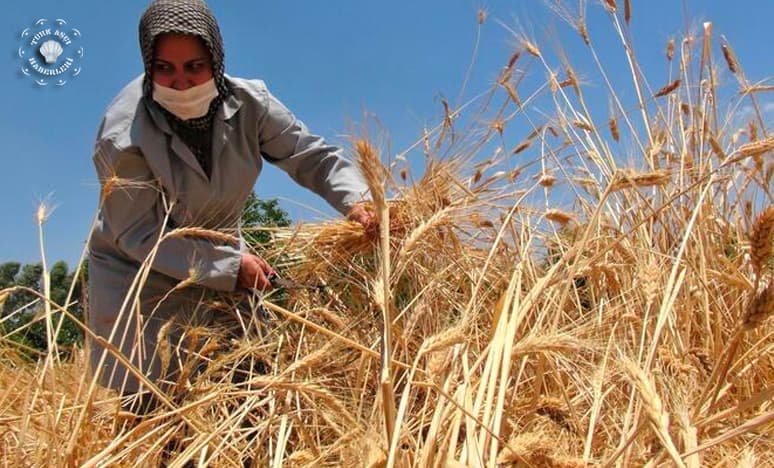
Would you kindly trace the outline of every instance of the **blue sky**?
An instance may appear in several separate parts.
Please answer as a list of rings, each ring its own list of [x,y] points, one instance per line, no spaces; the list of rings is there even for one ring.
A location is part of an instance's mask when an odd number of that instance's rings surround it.
[[[346,134],[363,121],[363,111],[375,114],[388,132],[393,153],[405,148],[441,115],[440,95],[455,103],[476,37],[476,11],[483,6],[488,12],[475,67],[465,93],[470,97],[489,87],[513,49],[513,37],[494,20],[522,28],[543,44],[551,44],[554,29],[572,61],[584,51],[576,37],[537,0],[509,1],[437,0],[370,2],[348,0],[276,2],[255,2],[243,0],[210,0],[210,5],[219,21],[226,47],[226,71],[232,75],[266,80],[270,90],[315,132],[336,143],[346,143]],[[4,60],[0,60],[5,77],[0,92],[0,142],[3,162],[0,183],[4,229],[0,230],[0,262],[15,260],[27,263],[40,260],[33,213],[39,200],[47,197],[56,209],[45,226],[48,260],[64,259],[72,265],[77,261],[94,215],[99,190],[90,156],[97,127],[104,109],[116,93],[143,70],[137,43],[137,22],[147,2],[62,1],[40,0],[7,4],[0,19]],[[634,1],[632,32],[646,73],[657,88],[665,83],[664,46],[668,38],[712,19],[716,35],[723,34],[731,41],[751,79],[769,78],[774,71],[770,47],[774,2],[763,0],[731,2],[690,0],[683,3],[673,0]],[[77,40],[84,48],[80,74],[61,87],[40,88],[19,72],[19,33],[39,18],[63,18],[83,35]],[[334,212],[314,195],[299,188],[284,174],[269,166],[255,186],[260,197],[279,198],[295,220],[315,220]],[[597,2],[588,5],[590,26],[601,55],[620,56],[620,43],[609,35],[610,25]],[[627,73],[623,62],[611,64],[612,70]]]

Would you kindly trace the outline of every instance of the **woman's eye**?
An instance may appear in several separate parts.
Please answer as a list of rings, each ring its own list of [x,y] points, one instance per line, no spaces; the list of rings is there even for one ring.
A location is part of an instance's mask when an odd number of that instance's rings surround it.
[[[187,64],[187,68],[189,72],[197,73],[201,71],[205,68],[206,64],[205,62],[196,62],[191,64]]]
[[[172,71],[172,67],[167,64],[163,63],[155,63],[154,66],[154,70],[155,72],[164,73],[168,73]]]

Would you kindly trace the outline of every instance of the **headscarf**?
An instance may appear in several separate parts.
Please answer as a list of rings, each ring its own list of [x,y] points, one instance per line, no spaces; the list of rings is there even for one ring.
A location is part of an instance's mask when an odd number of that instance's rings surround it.
[[[204,171],[209,176],[211,171],[212,125],[215,115],[221,103],[231,92],[230,87],[225,78],[224,53],[221,33],[214,15],[203,0],[154,0],[143,13],[139,26],[139,40],[145,71],[143,86],[143,94],[148,104],[157,106],[164,114],[173,130],[189,147]],[[219,94],[211,103],[207,114],[201,117],[187,120],[183,120],[152,101],[153,86],[152,72],[155,44],[159,35],[166,33],[188,34],[198,37],[209,51],[212,65],[213,78]]]

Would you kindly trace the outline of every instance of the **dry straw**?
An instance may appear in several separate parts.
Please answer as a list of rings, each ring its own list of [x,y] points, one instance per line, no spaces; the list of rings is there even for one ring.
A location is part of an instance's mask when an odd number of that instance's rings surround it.
[[[771,273],[773,217],[768,156],[774,148],[767,122],[758,113],[767,81],[744,79],[741,63],[726,43],[712,49],[713,29],[705,23],[701,41],[687,35],[667,42],[669,85],[657,90],[641,69],[627,24],[637,21],[629,1],[605,1],[605,10],[552,2],[552,8],[574,30],[583,54],[556,52],[519,31],[511,31],[517,45],[492,87],[468,102],[443,100],[438,122],[396,157],[384,157],[367,137],[353,141],[352,148],[372,194],[364,207],[381,221],[377,230],[344,219],[277,229],[261,251],[290,280],[326,288],[273,292],[261,298],[198,289],[196,264],[171,293],[204,298],[198,305],[216,322],[210,327],[180,323],[183,340],[168,341],[179,332],[166,317],[157,338],[165,344],[156,348],[162,370],[181,369],[168,392],[149,380],[105,338],[94,336],[72,312],[72,297],[65,308],[46,295],[22,287],[0,290],[3,315],[0,319],[0,452],[6,465],[105,466],[400,466],[727,466],[740,458],[749,465],[772,465],[771,352],[774,337],[766,328],[774,303]],[[129,367],[160,403],[142,418],[122,411],[116,394],[100,387],[89,373],[86,353],[58,348],[55,340],[64,316],[96,343]],[[162,293],[143,295],[145,276],[161,241],[176,237],[232,245],[236,237],[203,227],[185,226],[165,233],[144,262],[123,309],[132,319],[153,310]],[[585,15],[600,14],[608,19],[631,73],[626,77],[607,68],[615,59],[597,49]],[[103,183],[103,198],[158,187],[109,177]],[[33,350],[24,335],[45,328],[48,352]],[[717,80],[716,67],[724,59],[739,83]],[[599,91],[610,108],[600,121],[594,118]],[[480,29],[490,25],[484,9],[476,18]],[[586,81],[594,83],[594,94],[587,94]],[[577,61],[588,55],[590,68]],[[634,89],[629,98],[618,90]]]

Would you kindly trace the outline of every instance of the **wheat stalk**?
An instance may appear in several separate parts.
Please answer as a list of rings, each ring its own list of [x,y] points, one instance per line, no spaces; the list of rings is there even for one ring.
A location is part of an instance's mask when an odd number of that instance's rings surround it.
[[[240,242],[236,237],[219,231],[197,227],[182,227],[180,228],[176,228],[166,233],[162,239],[173,238],[194,238],[207,240],[227,244],[236,245]]]
[[[772,136],[767,138],[747,143],[739,147],[736,151],[743,157],[752,157],[761,156],[774,148],[774,136]]]
[[[662,97],[670,94],[679,88],[682,80],[678,79],[663,87],[657,91],[654,95],[655,98]]]
[[[557,209],[550,209],[543,215],[549,220],[564,225],[572,222],[576,222],[575,216],[570,213]]]
[[[637,188],[659,186],[665,185],[670,181],[672,176],[668,170],[661,170],[644,173],[640,173],[628,171],[620,171],[615,174],[613,181],[609,190],[613,192],[629,188]]]
[[[766,288],[763,289],[751,302],[742,320],[742,326],[747,330],[751,330],[760,326],[774,311],[774,280],[771,280]]]
[[[374,292],[376,301],[382,312],[382,338],[380,386],[384,416],[386,445],[390,446],[392,442],[396,417],[395,400],[391,368],[391,363],[393,346],[392,341],[392,328],[393,318],[391,312],[390,271],[390,213],[385,197],[385,190],[386,174],[380,160],[377,150],[367,140],[357,140],[355,146],[358,156],[358,163],[369,187],[380,228],[380,265],[381,277],[374,282]]]
[[[772,251],[774,244],[774,204],[762,212],[755,221],[750,238],[751,238],[751,248],[750,252],[753,269],[758,278],[768,269],[772,255]]]
[[[685,467],[680,455],[669,433],[669,416],[665,409],[654,384],[649,376],[634,362],[626,358],[622,358],[622,363],[627,375],[639,393],[644,407],[652,428],[676,465],[680,467]]]

